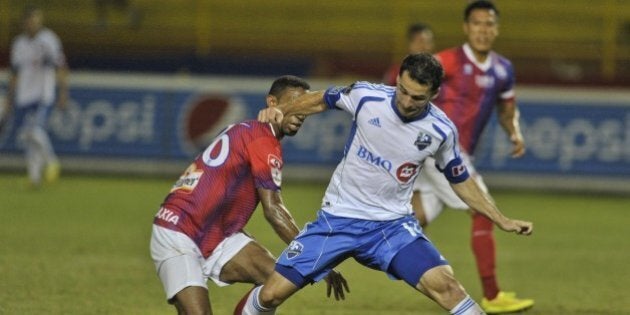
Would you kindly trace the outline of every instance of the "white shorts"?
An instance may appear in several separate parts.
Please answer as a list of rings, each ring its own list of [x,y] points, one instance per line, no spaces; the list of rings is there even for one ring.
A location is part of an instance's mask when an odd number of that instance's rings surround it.
[[[219,286],[225,286],[230,284],[220,281],[220,274],[223,267],[230,260],[253,239],[240,232],[235,233],[223,240],[216,248],[208,258],[204,258],[198,246],[185,234],[158,226],[153,224],[150,246],[151,255],[157,270],[158,275],[163,285],[168,300],[172,299],[178,292],[189,286],[199,286],[207,289],[207,279],[211,279]]]
[[[430,222],[440,214],[445,205],[452,209],[461,210],[468,210],[469,208],[455,193],[443,173],[439,171],[435,165],[435,160],[432,158],[428,158],[424,161],[424,165],[414,184],[414,191],[419,191],[421,196],[422,206],[424,210],[427,222]],[[485,193],[489,192],[485,184],[481,175],[477,173],[472,162],[470,157],[466,154],[462,152],[461,156],[463,163],[466,167],[470,175]]]

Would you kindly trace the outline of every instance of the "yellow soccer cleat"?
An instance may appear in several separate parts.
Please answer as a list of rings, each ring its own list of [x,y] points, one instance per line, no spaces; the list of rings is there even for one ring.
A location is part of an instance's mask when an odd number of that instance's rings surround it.
[[[517,298],[513,292],[501,292],[492,300],[488,300],[484,297],[481,302],[481,306],[487,314],[502,314],[509,313],[518,312],[526,310],[530,308],[534,305],[534,300],[530,299],[521,299]]]
[[[59,178],[61,170],[60,163],[58,162],[51,162],[46,165],[44,176],[46,183],[50,183],[54,182]]]

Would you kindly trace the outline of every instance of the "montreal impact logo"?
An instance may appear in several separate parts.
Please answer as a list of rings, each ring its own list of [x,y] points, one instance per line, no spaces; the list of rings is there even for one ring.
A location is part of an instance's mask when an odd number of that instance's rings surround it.
[[[415,142],[414,143],[418,149],[419,150],[423,150],[430,145],[431,145],[432,141],[432,139],[430,135],[423,133],[419,133]]]
[[[286,251],[287,251],[287,258],[290,259],[291,259],[301,254],[303,250],[303,246],[300,242],[293,240],[289,245]]]

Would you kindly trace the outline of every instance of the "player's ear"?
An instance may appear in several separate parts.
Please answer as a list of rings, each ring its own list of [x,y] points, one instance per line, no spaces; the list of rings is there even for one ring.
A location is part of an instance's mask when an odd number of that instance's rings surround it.
[[[440,92],[440,88],[438,88],[435,93],[431,96],[431,101],[435,100],[438,96]]]
[[[278,99],[273,95],[267,95],[266,99],[266,103],[267,107],[274,107],[278,105]]]

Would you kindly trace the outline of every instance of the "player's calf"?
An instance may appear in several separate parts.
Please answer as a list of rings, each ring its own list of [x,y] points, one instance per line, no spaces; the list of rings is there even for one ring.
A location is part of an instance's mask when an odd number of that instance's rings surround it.
[[[452,314],[463,315],[470,315],[485,314],[479,305],[469,297],[461,285],[454,277],[453,272],[451,267],[447,265],[433,267],[425,273],[420,280],[418,287],[424,288],[429,295],[433,299],[441,306]]]

